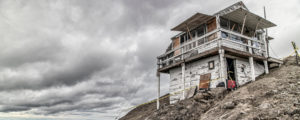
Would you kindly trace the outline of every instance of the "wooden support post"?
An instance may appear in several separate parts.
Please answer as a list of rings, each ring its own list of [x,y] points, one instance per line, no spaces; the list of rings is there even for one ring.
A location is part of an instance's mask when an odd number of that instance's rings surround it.
[[[255,75],[254,62],[253,57],[249,57],[249,61],[251,70],[251,77],[252,81],[255,81]]]
[[[181,49],[181,60],[184,60],[184,53],[183,55],[184,51],[184,46],[182,46]]]
[[[247,16],[247,14],[245,14],[242,27],[241,34],[243,35],[244,28]]]
[[[157,73],[158,84],[158,88],[157,101],[157,109],[159,109],[159,104],[160,106],[159,102],[160,96],[160,74],[157,70]]]
[[[190,32],[190,30],[187,24],[186,25],[187,31],[190,37],[190,40],[192,40],[192,36]],[[187,38],[188,40],[188,37]]]
[[[269,74],[268,64],[267,60],[262,61],[264,62],[265,74]]]
[[[225,86],[225,88],[227,88],[227,84],[225,76],[225,72],[224,74],[225,71],[224,66],[225,68],[224,57],[224,49],[219,49],[220,64],[219,75],[220,73],[220,79],[224,82]]]
[[[256,31],[258,28],[260,21],[259,19],[259,21],[256,25],[253,36],[254,38],[256,34]]]
[[[253,57],[251,57],[253,56],[249,57],[249,60],[251,72],[251,80],[254,81],[255,81],[255,75],[254,62]],[[252,55],[252,46],[251,41],[252,40],[248,40],[248,46],[250,46],[251,46],[251,47],[249,47],[249,53]]]
[[[182,69],[182,83],[183,87],[182,96],[182,100],[186,99],[185,98],[185,65],[184,61],[181,65]]]
[[[263,61],[265,70],[265,74],[269,74],[268,62],[268,54],[266,48],[267,50],[267,41],[266,43],[267,39],[266,36],[264,40],[264,45],[265,51],[264,56],[267,60],[265,60]],[[256,30],[258,28],[259,22],[258,22],[256,26]]]
[[[221,30],[220,22],[220,18],[218,14],[216,17],[216,21],[217,29],[220,31],[217,32],[217,36],[219,39],[220,41],[221,39],[221,33],[220,28]]]
[[[218,14],[216,17],[216,21],[217,29],[220,29],[221,28],[220,23],[220,18]]]

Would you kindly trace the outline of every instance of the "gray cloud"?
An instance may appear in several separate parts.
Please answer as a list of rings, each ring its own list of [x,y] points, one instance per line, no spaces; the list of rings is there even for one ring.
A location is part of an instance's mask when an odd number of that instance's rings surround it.
[[[8,115],[12,112],[29,115],[65,116],[70,115],[80,116],[84,118],[95,118],[112,119],[120,113],[125,113],[127,108],[156,98],[156,57],[165,51],[170,42],[170,38],[178,32],[169,32],[169,29],[195,13],[200,12],[211,14],[236,2],[219,0],[215,1],[193,0],[186,1],[172,0],[114,0],[90,0],[86,1],[80,0],[68,0],[64,1],[58,0],[34,0],[22,1],[0,0],[0,93],[0,111]],[[294,0],[288,2],[283,0],[273,1],[262,0],[258,2],[250,1],[244,1],[250,10],[262,16],[262,4],[267,6],[268,19],[275,22],[278,26],[269,30],[271,36],[276,38],[271,44],[275,52],[281,57],[290,53],[291,49],[289,42],[293,40],[300,44],[297,40],[300,36],[296,33],[300,27],[298,20],[300,16],[300,10],[296,5],[300,1]],[[162,93],[168,93],[168,75],[162,75]]]

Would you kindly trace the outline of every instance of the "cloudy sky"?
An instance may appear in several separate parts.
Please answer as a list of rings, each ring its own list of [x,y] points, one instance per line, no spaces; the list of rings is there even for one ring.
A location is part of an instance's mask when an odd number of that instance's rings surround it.
[[[129,107],[143,103],[156,98],[156,57],[164,52],[170,41],[170,37],[178,33],[169,31],[174,26],[197,12],[212,14],[238,1],[236,0],[190,0],[186,1],[178,0],[25,0],[0,0],[0,119],[10,118],[51,119],[99,119],[108,120],[113,119],[120,114],[124,114]],[[251,11],[263,17],[263,6],[266,6],[267,18],[278,26],[269,30],[271,36],[275,38],[271,43],[271,55],[275,57],[284,57],[292,52],[290,41],[295,41],[300,47],[300,0],[249,0],[244,2]],[[168,93],[168,75],[162,75],[162,94]]]

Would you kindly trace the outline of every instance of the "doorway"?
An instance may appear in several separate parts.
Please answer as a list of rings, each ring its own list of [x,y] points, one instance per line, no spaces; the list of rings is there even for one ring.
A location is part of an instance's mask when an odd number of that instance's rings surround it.
[[[236,69],[235,65],[236,67],[235,63],[236,61],[235,60],[230,58],[226,58],[227,66],[227,81],[226,81],[228,84],[228,80],[233,80],[235,84],[236,82],[237,84],[236,73]],[[235,85],[236,87],[236,84]]]

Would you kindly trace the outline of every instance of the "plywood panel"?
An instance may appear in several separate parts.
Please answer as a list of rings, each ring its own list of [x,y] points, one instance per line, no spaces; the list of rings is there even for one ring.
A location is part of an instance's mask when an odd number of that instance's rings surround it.
[[[216,30],[216,18],[212,19],[211,20],[207,22],[207,32],[210,32],[214,30],[215,28]]]
[[[207,89],[209,88],[209,85],[211,77],[211,73],[206,74],[202,75],[201,74],[200,79],[199,88],[202,89],[200,88]]]
[[[178,37],[174,39],[173,42],[173,49],[179,47],[180,45],[180,38]],[[175,51],[174,56],[179,55],[181,53],[180,50],[181,49],[179,49]]]

